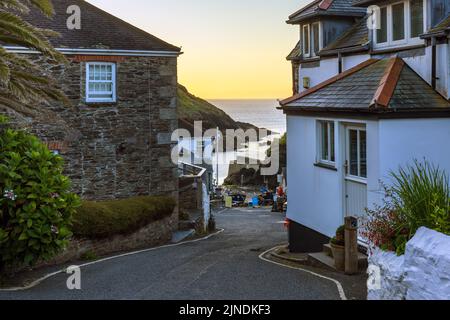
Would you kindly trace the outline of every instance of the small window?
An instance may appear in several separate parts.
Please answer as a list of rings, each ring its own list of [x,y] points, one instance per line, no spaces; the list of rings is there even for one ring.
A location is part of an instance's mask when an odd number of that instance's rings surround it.
[[[86,70],[86,102],[116,102],[116,65],[113,63],[96,63],[87,63]]]
[[[310,56],[310,29],[309,25],[304,25],[303,28],[303,52],[305,56]]]
[[[318,56],[321,49],[320,36],[320,23],[318,22],[313,24],[312,25],[312,42],[313,42],[312,46],[313,50],[313,54],[314,56]]]
[[[424,31],[424,5],[423,0],[411,0],[410,5],[411,28],[411,38],[416,38],[420,36]]]
[[[392,23],[393,37],[393,41],[405,40],[405,4],[403,3],[399,3],[392,6]]]
[[[379,15],[378,19],[380,23],[379,27],[380,27],[377,31],[377,42],[378,44],[387,42],[388,30],[387,8],[388,7],[385,7],[380,9],[378,13]]]
[[[325,121],[321,121],[319,124],[319,158],[320,163],[329,164],[334,165],[336,159],[335,156],[335,126],[334,122]]]

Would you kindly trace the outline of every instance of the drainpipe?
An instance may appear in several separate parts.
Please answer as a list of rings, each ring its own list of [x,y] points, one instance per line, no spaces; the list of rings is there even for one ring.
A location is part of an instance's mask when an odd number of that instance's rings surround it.
[[[338,72],[340,75],[343,71],[343,61],[341,52],[338,52]]]
[[[435,37],[433,37],[432,40],[432,67],[431,65],[432,71],[431,69],[432,75],[431,73],[432,80],[431,78],[432,83],[432,87],[435,91],[437,87],[437,47],[436,42],[437,42]]]

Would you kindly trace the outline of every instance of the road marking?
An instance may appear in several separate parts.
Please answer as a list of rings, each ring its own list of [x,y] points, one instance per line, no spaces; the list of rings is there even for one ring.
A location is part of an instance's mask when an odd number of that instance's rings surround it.
[[[171,244],[147,249],[123,254],[106,258],[99,260],[91,262],[78,266],[77,267],[81,268],[104,262],[121,258],[129,256],[136,255],[149,252],[172,247],[180,246],[185,244],[194,243],[210,239],[212,237],[220,234],[224,232],[224,229],[221,229],[215,233],[214,233],[203,238],[182,242],[175,244]],[[36,280],[29,285],[24,287],[20,287],[4,289],[0,289],[0,292],[12,292],[25,291],[31,289],[35,287],[44,281],[49,279],[60,274],[66,273],[67,269],[68,268],[46,275],[43,277]]]
[[[267,262],[283,267],[296,270],[299,270],[303,272],[308,273],[314,276],[331,281],[336,284],[339,294],[340,298],[345,301],[348,300],[342,285],[339,281],[332,278],[327,277],[299,267],[295,267],[275,262],[264,257],[268,254],[268,253],[279,248],[283,247],[285,246],[279,246],[268,250],[260,255],[259,258],[264,261]]]

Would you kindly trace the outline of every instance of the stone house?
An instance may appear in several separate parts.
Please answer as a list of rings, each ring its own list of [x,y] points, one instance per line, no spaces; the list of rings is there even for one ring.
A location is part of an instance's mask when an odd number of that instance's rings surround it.
[[[71,102],[70,108],[57,103],[42,107],[41,115],[31,118],[17,114],[10,115],[46,142],[50,149],[61,154],[66,161],[66,174],[71,178],[74,191],[86,199],[102,200],[135,196],[165,194],[178,199],[178,178],[177,165],[171,162],[171,151],[174,146],[170,136],[177,127],[177,58],[181,53],[180,49],[103,11],[87,2],[79,0],[53,0],[56,13],[52,19],[48,19],[38,12],[32,11],[24,18],[33,25],[59,32],[61,37],[51,39],[52,44],[67,57],[70,63],[66,66],[48,64],[38,53],[24,48],[5,46],[11,52],[29,55],[56,79]],[[71,15],[66,12],[77,12],[79,7],[80,29],[67,23]]]
[[[347,216],[357,216],[364,222],[366,210],[382,204],[384,195],[380,180],[389,185],[391,172],[414,161],[425,159],[450,173],[450,151],[445,147],[450,139],[450,0],[320,0],[312,3],[291,16],[288,23],[299,24],[302,31],[299,42],[288,58],[293,64],[295,89],[292,97],[281,101],[281,107],[287,115],[288,141],[288,187],[290,200],[287,214],[290,221],[290,247],[293,252],[320,252]],[[325,34],[330,16],[335,20],[335,40],[327,43]],[[333,5],[349,12],[345,19],[330,11]],[[366,245],[366,239],[360,234],[360,245]],[[352,26],[347,25],[348,19],[356,19]],[[355,18],[355,8],[359,14],[367,13]]]

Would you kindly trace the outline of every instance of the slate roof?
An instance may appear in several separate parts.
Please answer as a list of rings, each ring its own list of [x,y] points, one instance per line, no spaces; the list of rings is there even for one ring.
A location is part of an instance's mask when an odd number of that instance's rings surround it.
[[[369,50],[369,31],[367,25],[367,17],[360,20],[352,27],[340,37],[335,41],[330,44],[326,47],[321,50],[320,55],[328,55],[337,53],[338,51],[345,52],[349,52],[362,51]]]
[[[292,24],[298,24],[305,20],[315,17],[320,16],[351,16],[362,17],[366,15],[366,9],[362,8],[352,7],[352,0],[315,0],[313,2],[289,16],[287,23]]]
[[[290,61],[302,60],[302,50],[301,41],[298,41],[297,45],[295,47],[287,57],[286,59]]]
[[[301,111],[337,111],[354,112],[360,111],[376,113],[392,113],[404,111],[446,111],[450,116],[450,102],[436,92],[400,58],[382,59],[371,59],[311,89],[280,102],[286,111],[296,110]]]
[[[58,0],[52,2],[56,13],[53,18],[49,19],[33,8],[29,14],[24,17],[26,21],[38,27],[53,30],[59,32],[61,37],[50,39],[54,47],[59,48],[86,49],[107,49],[124,50],[147,51],[161,51],[180,52],[181,49],[166,42],[122,20],[82,0]],[[81,10],[81,30],[69,30],[67,27],[67,19],[70,15],[66,13],[67,8],[72,5],[78,5]]]
[[[430,29],[427,33],[421,36],[423,38],[428,38],[434,36],[446,35],[450,33],[450,15],[443,20],[434,27]]]

